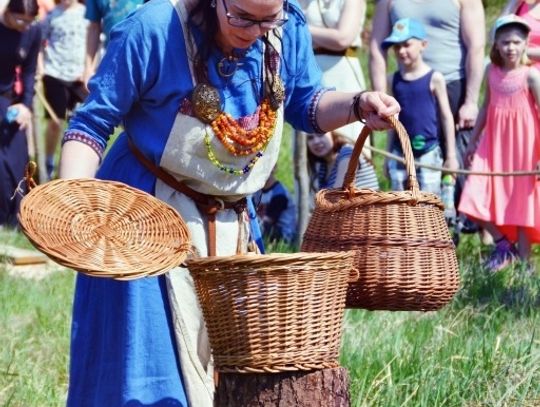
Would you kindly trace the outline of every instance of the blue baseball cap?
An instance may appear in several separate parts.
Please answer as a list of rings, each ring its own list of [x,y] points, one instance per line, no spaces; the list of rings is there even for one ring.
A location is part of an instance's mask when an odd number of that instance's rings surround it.
[[[387,48],[395,44],[404,42],[412,38],[415,38],[421,40],[425,40],[427,35],[425,30],[422,24],[416,20],[409,18],[398,19],[394,25],[391,33],[382,43],[382,48]]]
[[[508,25],[517,25],[523,27],[528,34],[531,29],[527,21],[520,17],[514,14],[509,14],[500,17],[495,21],[494,28],[495,33],[501,28]]]

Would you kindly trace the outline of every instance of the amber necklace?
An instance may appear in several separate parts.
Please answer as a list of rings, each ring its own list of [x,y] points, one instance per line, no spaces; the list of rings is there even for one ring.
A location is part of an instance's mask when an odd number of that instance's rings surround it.
[[[282,81],[277,73],[277,69],[271,69],[277,65],[269,59],[277,57],[270,54],[270,47],[277,55],[277,51],[266,43],[263,64],[267,71],[264,91],[265,95],[258,109],[258,124],[255,128],[248,130],[242,127],[239,122],[230,115],[222,111],[221,107],[222,103],[220,95],[217,89],[207,83],[198,83],[192,94],[192,104],[195,115],[203,122],[210,125],[216,137],[229,153],[235,156],[253,156],[247,165],[242,168],[227,167],[218,160],[212,145],[209,132],[205,132],[204,139],[209,160],[222,171],[236,175],[243,175],[248,173],[262,155],[274,133],[277,117],[277,110],[284,100],[285,95]],[[232,73],[228,70],[223,72],[229,74],[224,77],[232,76],[238,67],[238,63],[236,61]],[[220,67],[221,60],[218,64],[218,72],[221,76]]]

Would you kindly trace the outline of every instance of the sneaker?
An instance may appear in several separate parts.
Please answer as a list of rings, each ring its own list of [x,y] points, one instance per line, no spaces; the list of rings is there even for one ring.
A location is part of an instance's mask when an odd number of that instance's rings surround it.
[[[479,228],[477,224],[470,220],[471,219],[466,218],[463,222],[461,229],[461,232],[465,234],[473,234],[478,232]]]
[[[485,268],[494,273],[499,271],[510,264],[519,257],[515,248],[513,244],[503,237],[496,244],[495,248],[483,265]]]

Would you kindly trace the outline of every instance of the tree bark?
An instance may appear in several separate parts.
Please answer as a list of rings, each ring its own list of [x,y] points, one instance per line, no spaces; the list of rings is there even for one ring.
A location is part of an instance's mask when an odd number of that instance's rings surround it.
[[[306,372],[300,371],[269,374],[220,373],[214,403],[215,407],[343,407],[350,407],[350,398],[348,390],[348,374],[345,368],[339,367]]]

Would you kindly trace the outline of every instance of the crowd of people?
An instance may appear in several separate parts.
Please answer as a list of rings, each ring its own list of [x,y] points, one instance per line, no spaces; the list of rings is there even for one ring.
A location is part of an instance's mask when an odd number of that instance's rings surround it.
[[[27,131],[31,126],[35,79],[42,79],[46,104],[46,157],[48,177],[70,178],[87,177],[121,181],[152,194],[177,209],[187,223],[195,248],[203,255],[226,255],[254,250],[248,239],[261,231],[267,240],[283,240],[293,245],[298,238],[294,197],[274,176],[285,120],[305,135],[312,191],[341,186],[354,143],[363,125],[375,130],[388,130],[387,117],[398,115],[410,135],[415,160],[430,167],[417,170],[421,189],[440,195],[442,175],[449,174],[456,180],[455,205],[461,217],[489,232],[496,243],[484,266],[494,272],[518,260],[532,273],[531,246],[540,242],[540,185],[537,176],[503,177],[455,174],[457,168],[469,168],[477,173],[534,170],[540,164],[540,134],[539,121],[540,73],[535,69],[540,60],[540,1],[509,0],[489,34],[490,62],[485,64],[486,33],[482,0],[378,0],[366,49],[362,49],[366,0],[152,0],[143,5],[141,1],[62,0],[40,18],[37,0],[9,0],[0,10],[0,224],[15,226],[20,195],[14,194],[28,160]],[[128,282],[77,276],[73,313],[68,406],[124,405],[133,402],[201,406],[211,405],[214,383],[207,335],[188,270],[180,267],[163,276]],[[360,188],[380,189],[369,148],[361,153],[355,184]],[[387,158],[384,169],[394,190],[407,188],[403,164]],[[358,55],[368,53],[370,85],[366,84]],[[402,148],[389,130],[387,151],[400,154]],[[394,53],[398,70],[389,73],[388,50]],[[112,133],[121,124],[120,135],[105,155]],[[59,138],[63,138],[59,165],[55,160]],[[480,89],[484,77],[486,94],[480,107]]]

